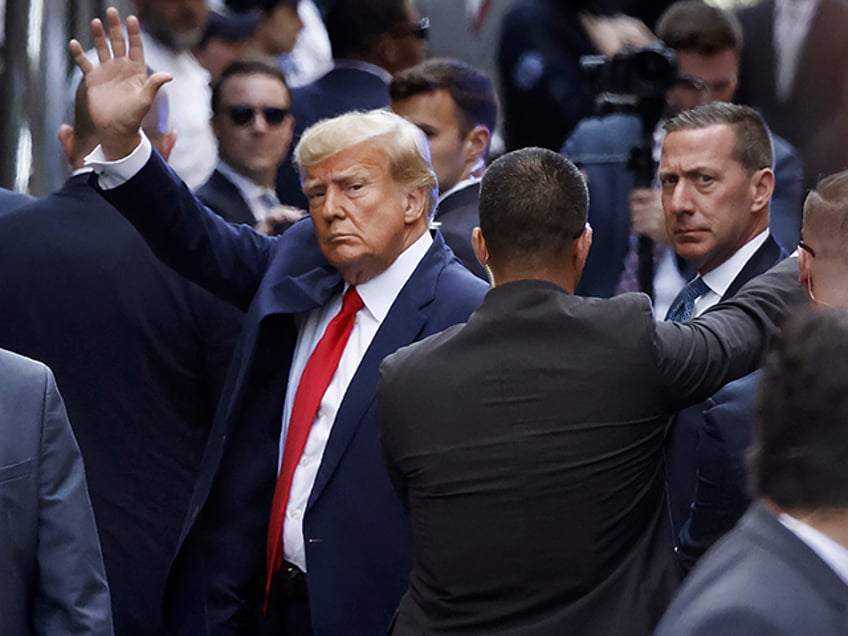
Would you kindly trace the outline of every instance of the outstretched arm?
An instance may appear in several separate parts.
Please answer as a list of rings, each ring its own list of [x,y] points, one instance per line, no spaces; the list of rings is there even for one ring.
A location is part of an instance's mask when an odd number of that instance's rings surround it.
[[[139,24],[136,16],[129,16],[126,21],[128,48],[125,42],[121,19],[117,9],[111,7],[106,10],[107,32],[99,18],[92,19],[91,30],[99,63],[96,67],[86,56],[81,44],[74,38],[69,42],[70,53],[81,70],[86,84],[90,114],[96,130],[97,137],[107,160],[115,160],[127,156],[139,145],[141,138],[139,130],[143,119],[149,110],[159,89],[173,78],[168,73],[156,72],[148,77]]]

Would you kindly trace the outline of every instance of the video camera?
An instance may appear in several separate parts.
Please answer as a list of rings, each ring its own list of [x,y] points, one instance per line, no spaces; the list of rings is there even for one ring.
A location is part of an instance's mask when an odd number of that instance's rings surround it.
[[[596,100],[596,109],[599,115],[618,113],[632,113],[638,115],[646,128],[652,132],[662,116],[666,101],[665,93],[676,83],[678,69],[676,53],[658,40],[641,49],[625,49],[611,58],[600,55],[583,56],[580,61],[582,70],[592,82]]]

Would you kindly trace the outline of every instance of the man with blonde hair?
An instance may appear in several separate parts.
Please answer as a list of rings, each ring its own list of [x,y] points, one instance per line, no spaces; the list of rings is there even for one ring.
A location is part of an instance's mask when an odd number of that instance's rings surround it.
[[[246,321],[213,426],[166,593],[166,621],[175,634],[232,633],[339,634],[369,636],[385,632],[406,585],[411,562],[411,539],[407,515],[393,490],[381,459],[376,420],[375,392],[380,361],[397,349],[466,319],[481,301],[487,287],[457,262],[440,237],[427,231],[436,185],[423,132],[402,118],[387,112],[354,113],[321,122],[305,132],[295,151],[312,218],[296,223],[281,237],[264,237],[243,226],[231,226],[207,211],[150,149],[137,127],[157,90],[170,79],[165,73],[146,78],[136,19],[128,17],[129,51],[125,49],[117,10],[108,9],[108,37],[98,19],[91,26],[101,65],[93,67],[75,40],[69,47],[85,76],[92,115],[101,145],[90,157],[105,197],[137,227],[159,256],[184,275],[247,311]]]

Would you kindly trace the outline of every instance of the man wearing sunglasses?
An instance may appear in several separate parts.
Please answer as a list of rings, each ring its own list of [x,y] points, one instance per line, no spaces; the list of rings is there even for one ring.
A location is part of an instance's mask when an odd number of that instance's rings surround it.
[[[208,181],[197,191],[197,196],[211,209],[228,221],[262,227],[278,225],[281,230],[302,216],[302,212],[280,206],[274,188],[277,171],[290,146],[294,124],[291,112],[291,97],[283,75],[278,67],[262,59],[237,59],[227,67],[213,86],[211,103],[212,113],[211,123],[218,142],[219,160],[215,170]]]

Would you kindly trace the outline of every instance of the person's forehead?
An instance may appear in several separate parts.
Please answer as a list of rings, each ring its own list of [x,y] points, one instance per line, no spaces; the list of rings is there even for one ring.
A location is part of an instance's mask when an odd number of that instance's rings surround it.
[[[727,48],[710,55],[705,55],[692,51],[678,51],[678,69],[681,74],[693,76],[703,79],[723,79],[728,76],[735,78],[738,73],[739,57],[736,51],[731,48]]]
[[[394,112],[417,124],[421,122],[439,122],[443,125],[447,123],[459,125],[461,114],[448,90],[444,88],[438,88],[434,90],[418,93],[409,97],[392,101],[391,107]]]
[[[735,141],[735,133],[732,126],[728,124],[716,124],[709,127],[677,130],[667,134],[662,147],[661,164],[670,162],[685,158],[697,158],[702,161],[718,162],[732,158]]]
[[[373,176],[390,175],[389,157],[387,153],[376,140],[368,140],[335,153],[306,169],[306,182],[318,180],[323,182],[338,181],[365,174]]]
[[[278,79],[266,73],[240,73],[228,77],[222,81],[221,94],[224,99],[236,96],[240,98],[255,97],[260,97],[264,98],[273,97],[281,102],[278,106],[287,107],[290,101],[290,96],[287,87]]]

